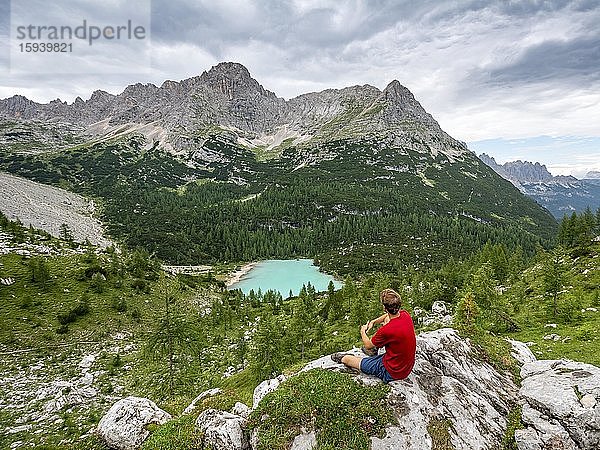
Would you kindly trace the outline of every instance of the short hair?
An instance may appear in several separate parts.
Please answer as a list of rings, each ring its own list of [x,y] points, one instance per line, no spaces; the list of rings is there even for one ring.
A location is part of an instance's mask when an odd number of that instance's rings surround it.
[[[386,311],[391,314],[397,314],[401,307],[401,298],[399,294],[395,290],[391,289],[384,289],[380,294],[380,298],[383,305]]]

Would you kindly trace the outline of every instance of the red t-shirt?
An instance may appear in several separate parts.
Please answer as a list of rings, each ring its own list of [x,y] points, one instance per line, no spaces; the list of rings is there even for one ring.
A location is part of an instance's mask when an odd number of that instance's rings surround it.
[[[408,312],[402,310],[399,316],[391,320],[385,325],[379,328],[371,340],[374,345],[380,348],[385,346],[386,352],[383,357],[383,365],[390,375],[395,379],[404,379],[409,375],[413,367],[415,361],[416,343],[416,338],[412,319]]]

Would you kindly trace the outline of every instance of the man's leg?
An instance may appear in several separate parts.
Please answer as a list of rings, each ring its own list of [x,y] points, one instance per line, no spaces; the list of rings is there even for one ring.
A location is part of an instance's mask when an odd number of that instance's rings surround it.
[[[351,355],[346,355],[342,358],[341,362],[345,365],[349,367],[354,368],[358,370],[360,370],[360,366],[362,359],[362,358]]]

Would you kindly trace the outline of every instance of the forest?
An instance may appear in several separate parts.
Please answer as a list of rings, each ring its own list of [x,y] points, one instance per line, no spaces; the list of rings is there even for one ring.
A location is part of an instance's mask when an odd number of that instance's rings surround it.
[[[511,251],[520,247],[527,256],[533,255],[538,244],[549,249],[556,233],[556,222],[549,214],[483,165],[472,161],[453,165],[439,155],[432,166],[423,166],[424,175],[435,179],[435,189],[423,184],[415,174],[398,171],[392,175],[366,162],[376,151],[383,165],[421,164],[422,156],[416,152],[375,148],[373,143],[332,142],[324,144],[318,151],[340,154],[333,160],[326,160],[317,165],[292,170],[298,156],[296,149],[287,149],[277,161],[258,161],[252,152],[218,140],[206,142],[205,147],[223,155],[224,160],[201,167],[192,167],[156,148],[143,150],[143,140],[131,139],[127,141],[106,142],[48,154],[0,154],[0,168],[37,181],[56,185],[95,198],[110,235],[128,248],[142,248],[170,264],[209,264],[277,258],[308,257],[316,259],[323,269],[342,276],[408,269],[439,267],[450,257],[459,258],[481,248],[485,243],[504,244]],[[478,175],[464,176],[467,167]],[[233,173],[242,180],[232,182]]]

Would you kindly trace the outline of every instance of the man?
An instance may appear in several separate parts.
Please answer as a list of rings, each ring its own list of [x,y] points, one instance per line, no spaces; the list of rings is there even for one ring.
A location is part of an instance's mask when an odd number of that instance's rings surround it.
[[[385,313],[380,317],[371,321],[367,324],[361,326],[360,330],[365,352],[373,352],[378,348],[385,347],[386,352],[380,355],[363,358],[343,353],[336,353],[330,356],[334,361],[359,370],[366,374],[377,376],[387,383],[394,380],[404,379],[409,375],[414,365],[416,348],[416,338],[412,319],[407,311],[401,310],[401,299],[399,294],[391,289],[386,289],[381,292],[380,297]],[[384,323],[370,340],[367,333],[376,323]]]

